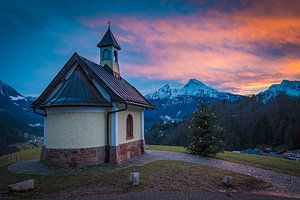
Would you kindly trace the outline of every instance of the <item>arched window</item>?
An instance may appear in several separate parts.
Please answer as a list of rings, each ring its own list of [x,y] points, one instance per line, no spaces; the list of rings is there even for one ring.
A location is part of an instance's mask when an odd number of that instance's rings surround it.
[[[132,139],[133,137],[133,119],[131,114],[130,113],[127,117],[126,124],[126,139]]]
[[[103,60],[110,60],[110,51],[108,49],[104,49],[103,52]]]
[[[118,55],[116,50],[114,50],[114,62],[118,62]]]

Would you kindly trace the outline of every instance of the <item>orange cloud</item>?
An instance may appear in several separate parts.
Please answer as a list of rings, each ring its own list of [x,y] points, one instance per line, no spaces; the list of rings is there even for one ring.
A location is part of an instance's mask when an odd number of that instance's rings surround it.
[[[289,4],[293,7],[288,7],[280,1],[268,1],[262,5],[252,4],[249,8],[232,12],[225,12],[212,8],[203,14],[197,13],[186,16],[179,15],[161,18],[148,18],[124,17],[119,20],[114,20],[120,31],[119,40],[130,50],[144,52],[146,56],[144,65],[128,61],[122,64],[122,71],[133,76],[154,79],[178,80],[183,82],[190,78],[197,78],[220,89],[233,88],[237,89],[226,91],[244,94],[257,93],[271,84],[279,82],[283,79],[300,79],[300,16],[297,10],[300,6],[293,1]],[[100,24],[101,20],[88,19],[83,22],[93,29]]]

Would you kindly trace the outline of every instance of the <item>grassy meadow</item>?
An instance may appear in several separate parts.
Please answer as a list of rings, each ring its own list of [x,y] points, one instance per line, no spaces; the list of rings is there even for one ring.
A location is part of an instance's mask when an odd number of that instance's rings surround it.
[[[56,174],[42,175],[15,174],[8,171],[8,167],[9,163],[0,160],[0,192],[0,198],[3,193],[5,197],[20,198],[24,199],[31,198],[40,198],[44,196],[48,196],[54,197],[59,194],[70,195],[99,194],[105,194],[129,192],[147,192],[170,191],[204,191],[229,190],[233,189],[239,191],[252,191],[267,188],[268,184],[260,180],[244,175],[225,170],[210,167],[203,165],[189,163],[178,161],[155,161],[141,167],[113,168],[101,165],[82,169],[70,170],[70,172],[58,173]],[[4,194],[3,191],[7,190],[7,185],[28,179],[34,179],[36,184],[36,188],[25,193],[11,194]],[[35,159],[39,158],[40,148],[18,152],[20,160]],[[140,172],[141,176],[141,184],[137,187],[132,187],[129,181],[129,176],[131,172]],[[232,176],[232,180],[229,188],[222,184],[223,177],[226,175]]]

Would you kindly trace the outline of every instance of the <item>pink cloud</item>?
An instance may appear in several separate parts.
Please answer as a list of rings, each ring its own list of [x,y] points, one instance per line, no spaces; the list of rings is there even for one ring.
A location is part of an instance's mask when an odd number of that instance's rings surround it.
[[[213,9],[208,11],[206,15],[197,14],[186,16],[173,16],[161,18],[139,18],[131,16],[115,17],[114,24],[119,30],[117,37],[122,43],[136,51],[146,52],[147,58],[142,58],[148,61],[143,64],[128,61],[122,64],[122,71],[133,76],[154,79],[178,80],[183,82],[191,78],[197,78],[218,88],[236,88],[235,92],[246,94],[256,93],[273,83],[279,82],[283,79],[296,79],[300,77],[300,58],[294,54],[268,57],[257,51],[259,46],[261,51],[268,51],[268,47],[264,47],[265,44],[276,47],[285,44],[292,44],[300,47],[300,17],[293,9],[291,12],[280,3],[276,2],[274,6],[274,10],[269,13],[262,12],[267,5],[260,6],[254,5],[248,9],[229,13],[221,12]],[[89,18],[81,21],[86,25],[93,29],[103,25],[103,19]],[[126,56],[126,47],[123,54]]]

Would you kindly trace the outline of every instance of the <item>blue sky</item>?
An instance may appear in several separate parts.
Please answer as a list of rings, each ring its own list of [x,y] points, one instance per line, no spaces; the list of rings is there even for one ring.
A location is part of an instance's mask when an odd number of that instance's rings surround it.
[[[112,20],[112,30],[122,48],[120,55],[120,64],[122,76],[143,92],[147,93],[167,83],[177,86],[184,83],[191,78],[196,78],[218,89],[229,92],[244,94],[255,93],[264,89],[270,84],[279,82],[283,79],[300,79],[300,18],[299,13],[300,5],[299,1],[268,1],[258,4],[253,1],[141,1],[6,1],[0,1],[1,50],[0,55],[1,60],[0,79],[11,85],[21,93],[25,95],[39,95],[74,52],[99,63],[97,44],[107,29],[107,21]]]

